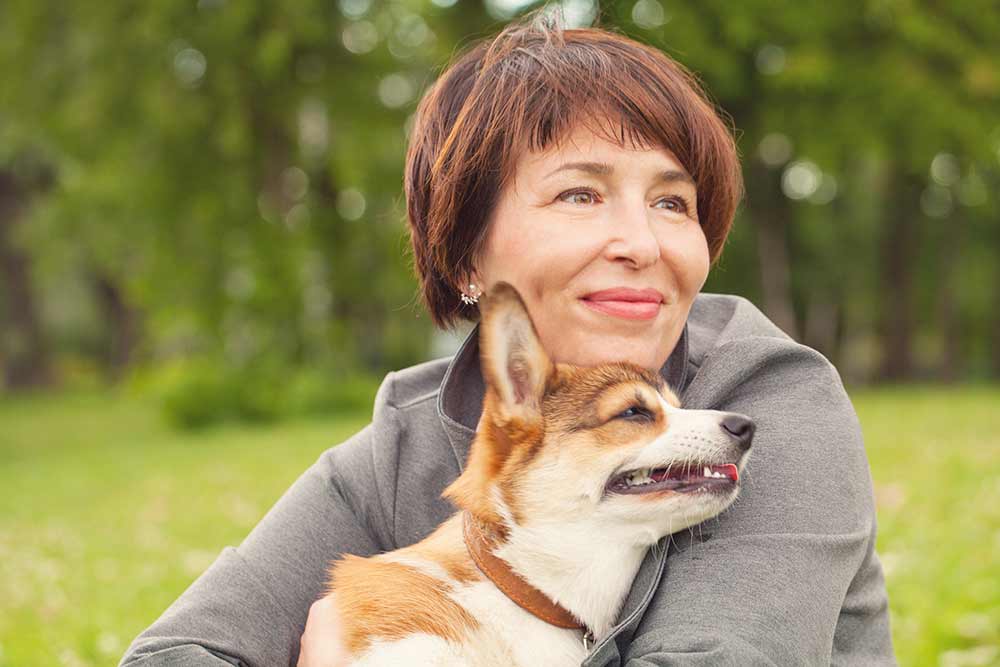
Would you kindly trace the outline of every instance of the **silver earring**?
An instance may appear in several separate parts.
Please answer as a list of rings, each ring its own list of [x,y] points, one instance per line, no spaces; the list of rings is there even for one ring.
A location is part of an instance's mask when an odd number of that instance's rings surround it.
[[[464,291],[461,292],[461,299],[464,304],[471,305],[477,304],[482,293],[482,291],[474,284],[470,283],[468,288],[470,293],[468,294]]]

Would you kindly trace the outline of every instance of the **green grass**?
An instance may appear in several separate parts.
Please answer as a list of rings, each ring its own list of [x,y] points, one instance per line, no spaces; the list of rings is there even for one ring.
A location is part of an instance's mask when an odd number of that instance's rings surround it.
[[[0,401],[0,667],[114,664],[130,640],[159,614],[227,545],[237,544],[295,478],[327,448],[362,427],[367,417],[291,421],[276,425],[225,425],[197,433],[177,433],[164,425],[151,405],[139,399],[110,395],[67,395]],[[879,508],[879,548],[887,572],[896,649],[901,665],[1000,665],[1000,423],[1000,387],[866,389],[853,395],[865,433]]]
[[[970,665],[1000,665],[1000,387],[928,388],[924,387],[855,392],[852,397],[862,423],[875,486],[880,530],[878,548],[887,575],[895,645],[901,665],[939,665],[947,667]]]
[[[195,434],[176,433],[163,424],[152,406],[134,399],[104,396],[75,396],[1,402],[0,407],[0,667],[115,664],[132,638],[159,615],[216,556],[225,545],[238,544],[280,495],[326,448],[345,439],[367,422],[367,415],[349,419],[301,421],[274,426],[226,425]]]

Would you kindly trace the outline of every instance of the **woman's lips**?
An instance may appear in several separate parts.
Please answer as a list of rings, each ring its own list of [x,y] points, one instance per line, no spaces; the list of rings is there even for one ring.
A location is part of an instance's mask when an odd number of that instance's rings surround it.
[[[589,294],[581,299],[586,306],[596,311],[628,319],[645,320],[654,318],[658,313],[663,300],[661,295],[658,291],[651,289],[636,290],[629,288],[614,288]]]
[[[628,319],[645,320],[652,319],[658,314],[661,304],[657,302],[641,301],[616,301],[612,300],[596,301],[585,298],[580,300],[588,307],[596,311]]]

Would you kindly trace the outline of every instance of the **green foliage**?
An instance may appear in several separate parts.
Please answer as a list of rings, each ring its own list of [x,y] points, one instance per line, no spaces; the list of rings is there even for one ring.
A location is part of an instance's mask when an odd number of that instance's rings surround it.
[[[30,254],[48,334],[57,353],[94,355],[117,334],[113,321],[80,302],[93,300],[94,275],[113,285],[145,324],[135,356],[139,362],[205,353],[239,366],[266,352],[291,368],[325,364],[380,373],[426,358],[431,327],[420,311],[406,250],[402,172],[409,123],[420,95],[462,44],[496,31],[513,14],[509,3],[330,2],[299,0],[280,2],[101,3],[82,12],[54,0],[5,3],[0,28],[0,170],[23,175],[23,164],[41,164],[54,183],[34,196],[17,239]],[[749,190],[720,271],[713,272],[705,289],[747,295],[774,315],[787,301],[802,330],[835,329],[831,336],[800,336],[836,361],[887,331],[886,306],[900,299],[911,335],[929,340],[921,369],[939,366],[946,343],[963,353],[959,376],[987,376],[1000,327],[995,308],[1000,278],[994,258],[1000,246],[1000,39],[1000,14],[985,0],[956,3],[857,1],[837,3],[621,1],[599,3],[602,24],[660,48],[694,71],[737,128]],[[792,200],[782,184],[796,163],[812,165],[824,191]],[[886,275],[893,246],[905,247],[898,275]],[[835,312],[832,325],[815,313]],[[945,171],[931,168],[944,155]],[[542,3],[517,3],[523,11]]]
[[[237,368],[213,358],[197,358],[170,363],[152,374],[149,384],[156,395],[168,422],[181,429],[197,429],[227,420],[265,422],[296,416],[326,416],[363,413],[370,408],[380,381],[376,376],[360,373],[347,373],[318,369],[290,369],[281,364],[267,362]]]
[[[286,403],[288,415],[303,416],[326,417],[338,415],[359,415],[369,413],[381,380],[370,375],[356,373],[343,375],[317,370],[305,369],[294,374],[288,386]]]
[[[403,251],[405,232],[399,201],[405,120],[414,107],[417,87],[460,37],[441,24],[437,41],[427,37],[425,20],[403,5],[372,8],[352,21],[325,1],[297,0],[280,5],[207,2],[132,8],[113,2],[87,12],[71,12],[59,2],[15,3],[0,23],[0,136],[10,135],[22,152],[41,153],[59,174],[54,189],[32,209],[32,223],[23,231],[47,299],[58,299],[62,285],[98,273],[113,281],[145,320],[143,353],[161,359],[163,350],[235,348],[238,364],[265,351],[290,366],[309,365],[318,359],[383,373],[401,352],[410,364],[427,354],[428,319],[409,319],[415,289]],[[398,62],[388,49],[416,42],[398,24],[424,35],[421,49],[408,48],[407,62]],[[382,337],[408,318],[408,345],[401,349]],[[345,30],[377,30],[374,44],[359,44],[342,37]],[[397,89],[389,106],[380,98],[380,83],[390,74]]]
[[[184,428],[194,428],[204,426],[227,416],[235,414],[237,402],[231,375],[222,365],[206,361],[189,361],[175,364],[164,370],[158,385],[164,413],[167,419],[176,426]]]

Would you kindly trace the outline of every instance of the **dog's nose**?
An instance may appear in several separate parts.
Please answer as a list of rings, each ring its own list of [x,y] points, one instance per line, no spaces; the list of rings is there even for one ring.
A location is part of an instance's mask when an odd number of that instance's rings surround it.
[[[745,451],[750,448],[755,428],[754,422],[743,416],[731,414],[723,418],[721,422],[721,428],[735,439],[739,447]]]

